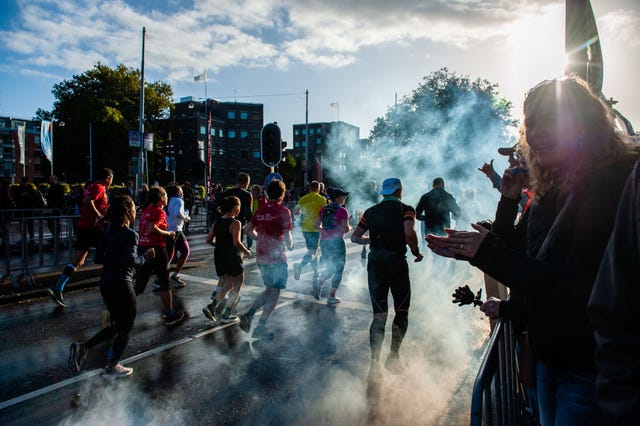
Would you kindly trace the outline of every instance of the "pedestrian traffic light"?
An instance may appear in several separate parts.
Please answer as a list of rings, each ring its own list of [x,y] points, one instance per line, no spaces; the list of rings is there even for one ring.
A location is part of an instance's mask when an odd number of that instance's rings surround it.
[[[268,167],[275,167],[281,162],[282,158],[281,132],[279,127],[274,123],[268,123],[263,128],[261,132],[261,157],[263,164]]]

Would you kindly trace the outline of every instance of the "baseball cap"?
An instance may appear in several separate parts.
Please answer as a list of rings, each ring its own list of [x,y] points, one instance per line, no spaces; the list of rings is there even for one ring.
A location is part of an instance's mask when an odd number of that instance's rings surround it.
[[[384,195],[389,195],[393,194],[396,190],[401,189],[402,189],[402,184],[399,178],[388,178],[383,181],[382,188],[379,192],[379,194]]]
[[[330,199],[334,199],[339,196],[348,196],[349,194],[350,193],[346,192],[340,188],[333,188],[329,193],[329,197]]]

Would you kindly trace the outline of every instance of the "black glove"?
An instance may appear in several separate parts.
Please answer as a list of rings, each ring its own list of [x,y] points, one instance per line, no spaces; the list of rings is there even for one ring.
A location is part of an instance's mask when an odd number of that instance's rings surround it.
[[[466,285],[463,287],[458,287],[452,295],[453,298],[452,303],[456,303],[460,306],[471,304],[475,306],[481,306],[483,302],[481,301],[482,289],[478,290],[475,296],[471,289]]]

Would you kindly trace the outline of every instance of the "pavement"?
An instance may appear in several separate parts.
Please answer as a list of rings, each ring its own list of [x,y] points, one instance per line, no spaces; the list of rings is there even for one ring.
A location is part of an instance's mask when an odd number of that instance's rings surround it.
[[[41,424],[163,424],[317,425],[404,424],[449,425],[468,424],[471,389],[489,333],[488,323],[476,308],[458,308],[450,302],[451,289],[465,283],[482,283],[482,275],[460,265],[427,256],[424,263],[410,264],[413,287],[409,329],[401,353],[406,370],[399,376],[383,370],[382,399],[373,401],[365,396],[369,361],[369,329],[371,310],[360,246],[347,243],[347,266],[338,294],[343,301],[335,307],[327,304],[328,285],[324,285],[320,301],[311,296],[311,270],[305,268],[299,282],[291,276],[269,321],[269,328],[275,332],[274,340],[254,339],[235,324],[224,325],[210,322],[201,312],[216,284],[211,247],[204,244],[204,233],[189,235],[193,256],[182,276],[188,286],[174,292],[175,303],[187,312],[188,318],[176,327],[164,327],[160,314],[161,302],[150,286],[138,299],[138,313],[130,341],[121,363],[136,370],[130,378],[109,382],[100,376],[108,347],[94,347],[79,374],[66,367],[70,342],[85,340],[99,330],[103,304],[94,278],[70,283],[66,295],[68,307],[61,310],[37,290],[0,308],[0,424],[24,425]],[[263,288],[255,257],[245,260],[245,285],[238,311],[243,313]],[[299,227],[294,229],[295,250],[287,253],[290,269],[306,252]],[[388,352],[393,314],[389,317],[382,357]]]

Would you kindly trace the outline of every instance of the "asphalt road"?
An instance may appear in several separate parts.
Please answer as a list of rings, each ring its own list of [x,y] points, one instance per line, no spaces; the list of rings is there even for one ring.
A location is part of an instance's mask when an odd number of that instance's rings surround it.
[[[203,235],[190,237],[195,258],[182,275],[188,286],[175,292],[176,301],[186,309],[190,318],[174,328],[164,327],[160,314],[161,302],[149,287],[138,299],[138,317],[121,364],[135,368],[133,376],[108,382],[100,376],[108,347],[94,347],[79,374],[66,367],[69,343],[85,340],[99,330],[103,303],[96,286],[67,293],[68,307],[60,311],[46,297],[0,306],[0,424],[15,425],[51,424],[168,425],[321,425],[398,424],[443,425],[468,424],[471,388],[490,329],[481,312],[468,306],[460,308],[450,302],[452,289],[464,283],[475,289],[483,286],[481,274],[465,265],[427,256],[424,262],[411,264],[413,294],[409,330],[400,354],[407,371],[398,376],[384,371],[381,402],[371,405],[365,394],[369,354],[369,328],[371,313],[366,284],[366,270],[360,258],[360,247],[348,243],[348,263],[338,294],[344,301],[336,306],[326,305],[327,287],[318,302],[311,295],[311,270],[305,269],[299,282],[291,277],[268,324],[277,336],[271,341],[256,340],[233,324],[224,326],[212,323],[201,313],[216,282],[210,248],[200,246]],[[238,311],[243,312],[263,287],[254,259],[245,260],[245,287]],[[288,254],[290,268],[305,252],[300,230],[294,229],[296,248]],[[383,349],[383,357],[387,354],[391,333],[391,313]]]

